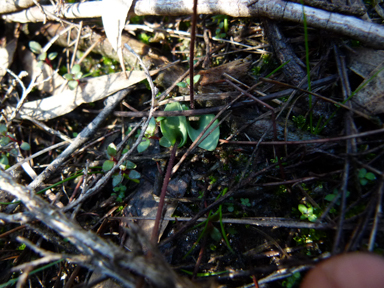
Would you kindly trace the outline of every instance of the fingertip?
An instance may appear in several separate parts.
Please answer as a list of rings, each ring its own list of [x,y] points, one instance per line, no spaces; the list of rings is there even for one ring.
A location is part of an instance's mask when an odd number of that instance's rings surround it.
[[[363,287],[378,288],[384,287],[384,259],[376,255],[364,253],[351,253],[333,257],[321,263],[308,273],[301,284],[301,288],[359,288]]]

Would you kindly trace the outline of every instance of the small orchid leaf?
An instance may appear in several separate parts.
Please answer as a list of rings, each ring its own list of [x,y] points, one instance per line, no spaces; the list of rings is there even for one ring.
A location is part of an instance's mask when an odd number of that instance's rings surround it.
[[[212,231],[210,233],[211,238],[215,241],[217,242],[221,241],[222,237],[220,232],[219,229],[218,229],[215,227],[213,227]]]
[[[53,52],[49,54],[48,53],[48,58],[49,60],[53,60],[57,57],[58,53],[57,52]]]
[[[180,82],[176,84],[178,87],[185,88],[187,87],[187,84],[184,82]]]
[[[41,46],[38,42],[34,41],[30,41],[29,44],[30,50],[35,54],[40,54],[42,50],[42,48]]]
[[[164,137],[160,138],[159,143],[159,146],[160,144],[163,148],[164,147],[168,148],[172,146],[172,144],[167,138]]]
[[[37,60],[43,61],[47,58],[47,54],[48,53],[44,52],[40,54],[39,54],[37,58],[39,59]]]
[[[25,151],[31,150],[29,149],[31,148],[29,144],[30,143],[25,142],[24,142],[20,145],[20,149],[24,150]]]
[[[138,153],[140,153],[144,151],[148,148],[150,144],[150,140],[145,138],[137,147],[137,148]]]
[[[74,79],[79,80],[77,79],[82,79],[80,78],[84,75],[83,74],[82,72],[79,72],[74,74]]]
[[[78,82],[76,80],[72,80],[68,82],[68,86],[70,89],[71,90],[75,90],[78,85]]]
[[[80,72],[81,70],[81,68],[79,64],[76,64],[72,67],[71,72],[72,74],[76,74]]]
[[[115,144],[114,143],[110,143],[107,148],[107,152],[109,156],[116,156],[117,152],[117,148]]]
[[[73,75],[69,73],[68,73],[63,76],[66,80],[73,80]]]
[[[113,168],[115,163],[113,162],[115,161],[110,160],[106,160],[103,164],[102,169],[105,173],[106,172],[112,169]]]
[[[114,179],[112,179],[112,183],[113,187],[117,186],[118,185],[122,182],[123,176],[119,174],[116,175],[115,174],[112,178]]]
[[[193,79],[194,84],[196,84],[199,80],[201,76],[201,75],[198,74],[194,76]]]
[[[152,117],[149,122],[148,126],[146,130],[145,135],[150,137],[151,136],[155,133],[156,127],[156,122],[154,118]]]
[[[2,155],[0,159],[0,167],[3,167],[1,168],[6,169],[9,164],[9,161],[7,156],[6,155]]]
[[[199,120],[197,129],[195,129],[188,123],[187,127],[188,131],[188,134],[192,141],[194,141],[198,137],[208,124],[212,121],[215,116],[216,115],[210,114],[206,115],[202,115]],[[218,126],[205,140],[198,145],[201,148],[211,151],[215,150],[217,146],[220,134],[220,131]],[[216,121],[212,124],[210,128],[212,128],[216,125],[218,124],[218,120],[214,120]],[[208,134],[210,130],[209,128],[205,133],[203,137]]]
[[[371,180],[371,181],[376,179],[376,177],[373,173],[369,172],[365,175],[365,177],[366,179]]]
[[[135,170],[131,170],[129,174],[129,178],[132,179],[139,179],[141,178],[141,174]]]
[[[364,178],[367,173],[367,170],[364,168],[362,168],[359,172],[358,177],[360,178]]]
[[[170,117],[167,117],[160,122],[161,131],[164,137],[168,139],[173,146],[178,141],[178,147],[182,147],[186,143],[188,135],[187,128],[187,121],[185,116],[174,116]],[[174,102],[169,104],[165,107],[164,111],[183,111],[182,107],[179,102]]]
[[[136,164],[128,160],[127,160],[125,164],[126,168],[129,170],[135,169],[137,166]]]

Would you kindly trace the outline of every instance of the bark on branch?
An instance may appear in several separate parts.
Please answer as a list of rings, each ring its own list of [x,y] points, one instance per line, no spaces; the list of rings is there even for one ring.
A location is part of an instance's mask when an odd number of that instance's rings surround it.
[[[302,24],[303,18],[302,14],[303,8],[301,4],[279,0],[260,0],[248,7],[250,0],[227,1],[229,0],[203,0],[198,3],[197,14],[223,14],[235,17],[265,17],[277,20],[291,21]],[[304,10],[306,15],[308,26],[326,30],[359,40],[373,47],[382,48],[384,45],[384,26],[368,22],[352,16],[348,16],[329,12],[316,8],[305,6]],[[188,15],[192,14],[192,1],[188,0],[175,1],[173,0],[160,0],[156,1],[148,0],[137,0],[131,9],[135,15],[160,15],[169,16]],[[69,4],[65,5],[63,11],[63,17],[68,19],[101,17],[101,2],[84,2],[86,3]],[[47,15],[43,14],[37,6],[17,13],[3,15],[3,19],[10,21],[23,22],[42,22],[45,18],[55,20],[50,14],[54,14],[55,6],[42,6]]]

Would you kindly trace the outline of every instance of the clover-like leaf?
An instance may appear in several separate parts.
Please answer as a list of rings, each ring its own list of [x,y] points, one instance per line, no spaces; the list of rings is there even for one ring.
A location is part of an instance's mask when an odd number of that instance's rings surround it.
[[[30,50],[35,54],[40,54],[42,50],[42,48],[41,46],[38,42],[34,41],[30,41],[29,44]]]
[[[22,142],[21,146],[20,144],[20,149],[21,149],[25,151],[31,150],[29,149],[31,148],[29,144],[30,143],[24,142]]]
[[[160,145],[164,147],[168,148],[172,146],[172,144],[166,137],[162,137],[161,139],[160,137],[159,144]]]
[[[119,174],[115,175],[112,178],[112,183],[113,187],[117,186],[118,185],[122,182],[123,178],[123,176]]]
[[[146,138],[137,146],[137,150],[139,154],[140,153],[144,151],[148,148],[150,144],[150,140]]]
[[[131,170],[136,168],[137,166],[136,164],[128,160],[127,160],[125,164],[126,168],[126,169]]]
[[[113,162],[115,161],[110,160],[106,160],[103,164],[102,169],[105,173],[106,172],[112,169],[113,168],[115,163]]]
[[[52,53],[48,54],[48,58],[49,60],[53,60],[57,57],[58,53],[56,52],[50,52]]]
[[[68,86],[70,89],[71,90],[77,89],[75,88],[78,86],[78,82],[76,80],[72,80],[68,82]]]
[[[156,122],[154,118],[152,117],[149,122],[148,126],[146,130],[145,135],[149,137],[153,135],[155,132],[156,126]]]
[[[202,115],[199,120],[198,123],[198,127],[199,128],[195,129],[188,123],[187,127],[188,131],[188,134],[192,141],[196,141],[195,140],[205,128],[213,119],[216,116],[212,114],[207,114],[209,115]],[[201,148],[205,149],[209,151],[213,151],[217,146],[220,134],[220,130],[218,126],[207,138],[198,145]],[[218,120],[216,119],[209,129],[204,133],[203,137],[208,134],[211,128],[218,124]]]
[[[174,116],[170,117],[167,117],[160,122],[161,131],[164,137],[173,145],[178,141],[178,147],[182,147],[186,143],[188,135],[187,130],[187,121],[185,116]],[[165,107],[164,111],[183,111],[182,107],[179,102],[174,102],[169,104]]]
[[[114,143],[110,143],[107,148],[107,154],[112,157],[115,156],[116,156],[117,152],[117,148],[115,144]]]
[[[139,179],[141,178],[141,174],[135,170],[131,170],[128,176],[130,179]]]
[[[75,64],[72,68],[71,70],[71,74],[75,74],[80,72],[81,70],[81,66],[79,64]]]
[[[45,52],[41,52],[43,53],[39,54],[37,58],[39,59],[37,60],[44,61],[47,57],[47,53]]]

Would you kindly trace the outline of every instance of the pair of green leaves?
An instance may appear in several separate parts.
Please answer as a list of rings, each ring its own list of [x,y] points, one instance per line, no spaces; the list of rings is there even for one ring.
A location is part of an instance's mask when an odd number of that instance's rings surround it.
[[[210,122],[211,122],[216,115],[210,114],[207,115],[202,115],[199,120],[197,124],[197,129],[193,128],[185,116],[159,117],[157,119],[160,123],[160,128],[163,135],[159,142],[163,147],[169,147],[173,145],[177,142],[179,147],[181,147],[187,142],[188,135],[192,141],[195,141],[196,139]],[[220,133],[219,127],[216,127],[212,133],[207,136],[207,138],[198,145],[199,147],[209,151],[213,151],[217,146]],[[183,109],[182,105],[178,102],[168,104],[163,111],[182,111],[188,109]],[[215,120],[211,127],[212,128],[218,124],[218,120]],[[203,138],[208,134],[210,129],[203,134]]]
[[[71,89],[69,90],[74,90],[78,85],[78,80],[82,78],[83,74],[81,71],[81,68],[79,64],[74,64],[71,70],[71,71],[63,76],[67,81],[68,79],[68,87]]]
[[[29,44],[30,49],[34,54],[38,55],[37,58],[39,61],[38,65],[41,67],[42,67],[44,61],[49,60],[53,60],[57,57],[58,53],[56,52],[49,53],[47,56],[47,52],[45,52],[39,43],[34,41],[30,41]]]

